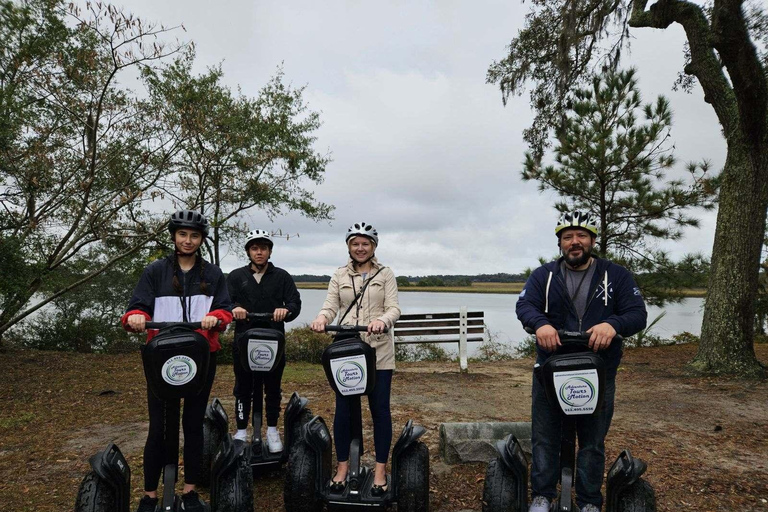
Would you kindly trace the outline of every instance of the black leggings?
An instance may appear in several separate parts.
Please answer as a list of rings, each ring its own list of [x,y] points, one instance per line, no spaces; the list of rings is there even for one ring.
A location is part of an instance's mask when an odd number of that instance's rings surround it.
[[[144,488],[146,492],[156,491],[163,466],[177,462],[179,449],[179,437],[177,432],[180,416],[184,434],[184,456],[185,484],[200,485],[203,444],[203,421],[216,371],[216,353],[211,353],[208,372],[204,388],[197,396],[184,399],[183,415],[180,410],[180,400],[161,401],[148,389],[148,408],[150,421],[147,439],[144,450]],[[167,443],[165,437],[166,424],[170,431]]]
[[[254,413],[262,418],[262,401],[266,403],[266,414],[267,426],[277,427],[281,409],[281,382],[286,363],[285,356],[278,362],[272,372],[254,372],[244,369],[240,361],[239,350],[236,343],[233,350],[235,384],[234,388],[236,421],[237,429],[247,429],[251,407],[251,402],[253,402]]]

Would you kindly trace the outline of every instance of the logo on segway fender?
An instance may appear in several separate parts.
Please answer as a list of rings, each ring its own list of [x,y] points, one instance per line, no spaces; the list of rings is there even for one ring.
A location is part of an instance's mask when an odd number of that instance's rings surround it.
[[[573,407],[582,407],[589,403],[595,396],[593,384],[585,378],[577,377],[567,381],[560,387],[560,396],[563,402]]]
[[[263,366],[269,364],[274,357],[274,352],[271,347],[263,344],[259,344],[252,348],[249,353],[249,358],[251,362],[255,365],[259,366]]]
[[[167,360],[162,367],[162,376],[165,382],[171,385],[180,386],[189,383],[195,376],[197,372],[197,367],[195,362],[190,357],[183,355],[177,355]]]
[[[346,388],[356,388],[363,380],[365,373],[364,368],[356,362],[350,361],[339,367],[336,373],[336,378],[338,383]]]

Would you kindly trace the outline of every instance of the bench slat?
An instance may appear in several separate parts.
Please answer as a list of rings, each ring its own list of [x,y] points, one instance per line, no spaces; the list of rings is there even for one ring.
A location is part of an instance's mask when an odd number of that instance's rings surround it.
[[[414,320],[437,319],[449,319],[454,318],[458,319],[460,317],[460,313],[456,312],[457,313],[439,313],[417,314],[404,314],[400,316],[400,320]],[[483,312],[468,312],[467,315],[468,318],[483,318],[484,314]]]
[[[396,329],[408,328],[431,327],[458,327],[460,324],[459,318],[454,320],[418,321],[406,321],[398,320],[395,325]],[[484,321],[481,319],[475,319],[471,320],[467,320],[467,325],[474,326],[480,326],[484,325]]]
[[[401,340],[395,339],[395,344],[404,344],[427,343],[451,343],[455,344],[461,341],[457,338],[455,339],[423,339],[405,340]],[[483,337],[468,337],[466,342],[481,342],[485,341]]]
[[[445,335],[460,334],[460,330],[458,327],[450,328],[424,329],[419,329],[403,330],[396,327],[393,334],[397,337],[433,335]],[[484,333],[484,327],[472,327],[467,329],[467,334],[480,334]]]

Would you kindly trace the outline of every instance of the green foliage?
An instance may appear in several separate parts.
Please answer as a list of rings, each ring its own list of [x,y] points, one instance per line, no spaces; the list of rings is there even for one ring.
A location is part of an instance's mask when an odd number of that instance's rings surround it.
[[[417,286],[430,287],[443,287],[447,285],[444,280],[438,277],[433,276],[429,276],[421,279],[417,282]]]
[[[697,344],[701,341],[699,337],[687,331],[685,331],[674,335],[673,334],[672,341],[673,344]]]
[[[651,332],[653,328],[662,318],[666,316],[666,311],[662,311],[659,315],[646,326],[646,328],[633,336],[624,340],[624,346],[629,348],[648,347],[653,347],[667,345],[671,344],[672,342],[654,334]]]
[[[332,342],[332,338],[327,334],[314,332],[307,326],[293,328],[286,333],[286,360],[320,364],[323,351]]]
[[[415,344],[395,344],[395,357],[396,361],[405,362],[423,361],[438,362],[448,362],[456,359],[437,343],[417,343]]]
[[[281,68],[253,99],[230,89],[224,83],[222,67],[211,68],[199,75],[193,75],[194,55],[191,49],[161,70],[149,68],[144,69],[144,78],[151,95],[151,102],[168,130],[179,127],[181,134],[179,150],[173,157],[174,173],[164,186],[170,197],[180,198],[184,206],[197,208],[208,216],[213,227],[207,242],[214,263],[219,264],[222,245],[228,242],[238,245],[243,234],[252,228],[237,221],[237,217],[244,211],[256,208],[271,218],[289,211],[296,211],[314,220],[331,219],[332,206],[316,201],[312,192],[305,183],[322,183],[329,156],[317,153],[313,148],[316,138],[314,134],[321,125],[318,113],[308,110],[303,98],[305,87],[295,88],[285,84]]]
[[[398,288],[408,287],[412,285],[411,284],[408,278],[404,276],[398,276],[396,279],[397,284]]]
[[[518,358],[519,356],[516,350],[498,340],[498,334],[489,332],[488,336],[478,348],[476,356],[472,358],[474,360],[490,362],[505,361]]]
[[[529,335],[521,342],[517,345],[514,349],[516,355],[521,358],[528,357],[535,357],[536,353],[536,346],[537,344],[535,335]]]
[[[663,251],[654,248],[658,240],[679,240],[685,227],[699,227],[698,218],[688,214],[692,208],[714,208],[719,181],[707,175],[709,163],[688,164],[689,180],[664,181],[665,171],[672,168],[675,162],[669,140],[672,117],[667,99],[660,95],[654,103],[642,104],[634,70],[613,72],[608,71],[593,79],[591,87],[577,90],[557,131],[553,165],[544,165],[540,153],[527,152],[522,178],[538,181],[540,191],[553,190],[563,199],[554,205],[561,212],[577,209],[593,212],[601,223],[596,245],[597,252],[625,265],[636,274],[647,299],[656,305],[681,296],[673,291],[682,286],[683,282],[669,281],[672,276],[684,277],[693,268],[706,267],[708,263],[700,256],[688,256],[678,265]]]

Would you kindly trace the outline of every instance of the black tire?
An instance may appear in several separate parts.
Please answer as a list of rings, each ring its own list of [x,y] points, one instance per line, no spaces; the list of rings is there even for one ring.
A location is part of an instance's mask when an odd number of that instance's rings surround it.
[[[309,408],[304,408],[301,412],[296,420],[292,425],[291,439],[291,443],[297,443],[301,435],[301,431],[302,427],[312,419],[313,415]],[[290,446],[287,446],[284,448],[290,452]]]
[[[91,471],[84,478],[81,483],[76,500],[75,507],[75,512],[109,512],[119,509],[119,505],[116,501],[116,497],[113,489],[102,480],[95,472]]]
[[[200,478],[200,485],[209,489],[211,481],[211,476],[213,459],[222,441],[222,435],[213,422],[206,417],[203,422],[203,447]]]
[[[429,450],[423,442],[415,442],[402,453],[398,462],[397,487],[397,512],[429,512]]]
[[[323,505],[316,492],[317,464],[317,455],[305,441],[298,441],[291,447],[287,465],[286,477],[284,489],[284,502],[286,512],[320,512]]]
[[[254,485],[251,467],[244,453],[237,459],[237,463],[220,479],[219,484],[216,489],[216,512],[253,512],[254,508]]]
[[[649,483],[642,479],[640,479],[624,491],[621,495],[619,500],[618,509],[614,512],[656,512],[656,501],[655,492]]]
[[[490,461],[487,468],[483,492],[483,512],[524,512],[519,510],[516,493],[517,485],[514,475],[504,463],[501,459],[497,458]]]

